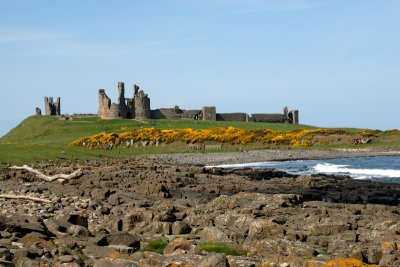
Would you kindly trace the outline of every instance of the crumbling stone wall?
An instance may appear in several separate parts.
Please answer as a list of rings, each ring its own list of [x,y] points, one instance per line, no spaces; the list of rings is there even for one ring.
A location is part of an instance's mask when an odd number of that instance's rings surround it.
[[[35,113],[37,116],[41,116],[42,114],[42,112],[40,108],[38,107],[35,108]]]
[[[284,115],[286,114],[251,114],[251,118],[252,118],[254,122],[268,122],[279,123],[283,123],[288,122],[287,117]]]
[[[293,124],[299,124],[299,111],[297,110],[293,110],[289,112],[288,115],[289,122]]]
[[[216,120],[219,121],[246,121],[248,116],[246,113],[217,113],[216,116]]]
[[[61,115],[60,98],[58,96],[56,102],[53,102],[53,97],[44,97],[45,111],[45,115]]]
[[[203,120],[207,120],[216,121],[216,107],[214,106],[204,106],[203,109]]]
[[[202,110],[196,110],[198,109],[190,110],[184,110],[179,108],[179,106],[175,106],[174,108],[162,108],[153,110],[152,109],[150,114],[152,119],[193,119],[197,118],[198,119],[202,119]]]

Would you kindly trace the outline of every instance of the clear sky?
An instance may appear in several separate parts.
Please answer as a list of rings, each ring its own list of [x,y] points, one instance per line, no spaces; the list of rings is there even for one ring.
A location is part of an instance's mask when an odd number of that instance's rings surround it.
[[[400,97],[400,1],[396,0],[157,0],[150,1],[128,0],[109,1],[103,0],[25,0],[0,0],[0,137],[22,120],[33,113],[36,106],[43,108],[43,96],[61,96],[61,109],[63,113],[96,113],[98,106],[98,89],[103,87],[112,99],[116,101],[118,81],[125,81],[126,96],[132,95],[132,84],[137,83],[150,95],[152,108],[165,107],[200,108],[204,105],[216,105],[217,112],[280,113],[284,106],[300,110],[300,122],[323,127],[358,127],[386,129],[400,128],[399,102]]]

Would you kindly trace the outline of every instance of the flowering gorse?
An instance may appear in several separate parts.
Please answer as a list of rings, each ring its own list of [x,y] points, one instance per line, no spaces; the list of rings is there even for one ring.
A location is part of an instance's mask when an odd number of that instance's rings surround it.
[[[81,138],[70,143],[70,146],[98,147],[109,144],[116,146],[124,143],[128,143],[132,144],[139,141],[158,142],[166,144],[175,142],[194,143],[214,142],[221,143],[247,145],[245,144],[257,143],[281,145],[285,145],[295,147],[308,147],[318,143],[327,144],[341,139],[352,134],[342,130],[330,130],[326,129],[283,131],[278,131],[267,129],[260,130],[240,129],[232,127],[218,127],[216,128],[202,129],[198,130],[190,128],[169,130],[165,129],[146,128],[127,131],[118,134],[114,132],[108,133],[100,133],[93,136]]]

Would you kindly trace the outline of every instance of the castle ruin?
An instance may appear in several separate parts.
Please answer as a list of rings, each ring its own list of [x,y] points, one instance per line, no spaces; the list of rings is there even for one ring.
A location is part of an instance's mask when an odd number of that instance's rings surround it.
[[[103,119],[129,118],[134,119],[151,119],[150,101],[149,97],[136,85],[133,86],[133,98],[125,98],[125,88],[123,82],[118,82],[118,91],[119,95],[117,103],[112,103],[110,99],[106,94],[104,89],[99,89],[99,103],[98,116]]]
[[[259,114],[235,113],[216,113],[216,106],[205,106],[201,109],[184,110],[176,106],[172,108],[162,108],[151,110],[150,105],[150,99],[147,94],[136,85],[133,86],[133,98],[125,98],[125,90],[123,82],[118,82],[118,103],[112,103],[110,99],[106,94],[104,89],[99,89],[99,103],[98,116],[103,119],[115,119],[120,118],[137,119],[141,120],[146,119],[193,119],[200,120],[223,121],[235,121],[258,122],[268,122],[299,124],[299,111],[295,110],[289,111],[287,107],[283,108],[283,113],[277,114],[267,114],[263,113]]]
[[[56,102],[53,102],[53,97],[44,97],[45,115],[61,115],[60,98],[58,96]],[[36,113],[38,114],[38,110]]]

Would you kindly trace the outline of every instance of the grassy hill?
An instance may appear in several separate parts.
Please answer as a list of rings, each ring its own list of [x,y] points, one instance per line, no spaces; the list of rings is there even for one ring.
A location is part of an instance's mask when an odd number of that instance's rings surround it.
[[[49,116],[31,116],[24,120],[15,128],[6,135],[0,139],[0,164],[17,164],[34,162],[42,160],[52,160],[56,161],[95,157],[116,157],[140,154],[182,152],[182,145],[177,144],[173,144],[162,147],[141,147],[134,149],[116,149],[109,151],[98,149],[91,150],[79,147],[68,147],[69,143],[79,138],[96,134],[100,132],[118,132],[143,128],[170,129],[179,129],[183,128],[204,129],[219,127],[231,126],[236,128],[251,129],[257,130],[262,129],[269,129],[283,131],[289,131],[301,129],[316,129],[316,127],[304,125],[295,125],[275,123],[265,123],[213,121],[175,120],[148,120],[144,122],[140,121],[119,119],[115,120],[102,120],[98,118],[81,118],[70,120],[61,120],[57,117]],[[400,142],[399,133],[383,140],[386,145],[397,146]],[[245,149],[253,149],[262,148],[262,144],[261,145],[249,146]],[[346,129],[346,131],[353,132],[359,131],[361,129]],[[227,149],[237,149],[232,147]]]

